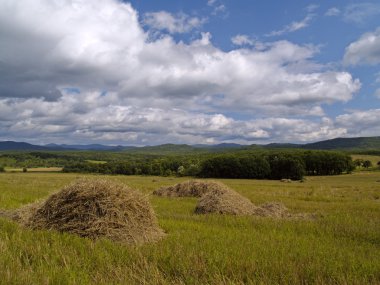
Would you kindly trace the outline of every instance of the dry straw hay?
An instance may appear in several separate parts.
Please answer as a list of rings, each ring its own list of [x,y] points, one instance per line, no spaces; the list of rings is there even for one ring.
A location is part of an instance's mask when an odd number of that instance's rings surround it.
[[[6,217],[7,217],[23,225],[26,225],[27,223],[36,212],[43,204],[43,202],[39,201],[33,203],[25,205],[15,210],[10,210],[6,211]]]
[[[211,181],[206,181],[208,182],[197,180],[189,180],[172,186],[166,187],[162,187],[154,191],[153,194],[158,196],[173,197],[202,197],[204,194],[214,190],[219,189],[226,187],[222,184],[217,182]]]
[[[227,187],[220,187],[222,188],[214,189],[207,193],[200,198],[197,205],[195,209],[195,213],[200,214],[216,213],[221,214],[244,215],[250,215],[254,214],[255,206],[250,200],[244,197],[232,190]]]
[[[0,209],[0,218],[11,218],[11,216],[12,216],[10,211],[6,210]]]
[[[270,202],[261,205],[254,210],[254,215],[259,216],[265,217],[284,218],[289,218],[296,217],[296,215],[289,212],[288,208],[284,207],[286,206],[281,203],[275,202]]]
[[[236,192],[226,186],[224,186],[208,192],[199,199],[195,209],[195,214],[208,214],[213,213],[218,214],[241,215],[250,215],[263,217],[280,218],[293,218],[297,219],[312,218],[312,215],[304,214],[292,214],[282,203],[272,202],[263,204],[259,206],[255,205],[248,199]]]
[[[221,183],[213,181],[190,180],[168,187],[162,187],[154,191],[153,194],[158,196],[173,197],[198,197],[199,199],[195,209],[195,214],[211,214],[209,213],[236,215],[251,215],[264,217],[283,218],[302,218],[307,216],[300,214],[291,214],[287,208],[283,204],[274,202],[268,203],[258,206],[254,205],[250,200]]]
[[[0,217],[11,219],[18,222],[22,224],[25,224],[42,204],[42,202],[36,202],[29,204],[22,206],[22,207],[15,210],[8,210],[0,209]]]
[[[87,237],[93,239],[104,237],[114,241],[132,244],[138,244],[146,242],[153,242],[158,240],[164,236],[164,232],[159,228],[155,214],[149,202],[143,194],[124,185],[106,180],[102,179],[81,179],[65,187],[59,192],[50,196],[44,203],[35,205],[35,204],[22,208],[14,213],[13,218],[14,219],[27,227],[34,229],[45,229],[54,230],[76,234],[83,237]]]

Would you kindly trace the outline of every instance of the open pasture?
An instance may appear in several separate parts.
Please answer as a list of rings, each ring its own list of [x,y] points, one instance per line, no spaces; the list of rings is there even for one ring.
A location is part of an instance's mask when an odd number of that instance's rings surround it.
[[[287,183],[265,180],[217,179],[251,200],[255,204],[275,201],[284,203],[293,213],[315,213],[316,219],[297,220],[193,214],[197,198],[168,198],[151,196],[152,192],[161,186],[169,186],[188,179],[184,178],[129,176],[106,176],[112,180],[117,180],[148,195],[158,217],[159,223],[168,236],[156,243],[139,246],[129,246],[105,240],[94,241],[72,235],[46,231],[32,231],[4,218],[0,218],[0,284],[380,284],[380,172],[360,172],[349,175],[310,177],[303,183],[297,182]],[[26,204],[46,197],[70,182],[85,175],[57,173],[0,173],[0,209],[14,209]]]
[[[355,155],[351,155],[352,159],[354,160],[358,159],[367,160],[371,161],[373,169],[378,167],[377,163],[380,162],[380,156],[372,155],[366,155],[359,154]]]

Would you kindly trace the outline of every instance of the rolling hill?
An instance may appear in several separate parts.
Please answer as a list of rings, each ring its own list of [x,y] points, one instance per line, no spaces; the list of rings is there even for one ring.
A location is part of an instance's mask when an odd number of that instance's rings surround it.
[[[151,153],[158,154],[181,153],[223,152],[242,149],[265,148],[265,149],[294,148],[316,150],[380,150],[380,136],[377,137],[338,138],[305,144],[277,143],[272,143],[265,145],[259,145],[255,144],[251,145],[242,145],[231,143],[225,143],[213,145],[198,145],[176,144],[165,144],[153,146],[136,147],[132,146],[111,146],[99,144],[77,145],[57,144],[39,145],[35,145],[24,142],[4,141],[0,141],[0,151],[28,151],[32,150],[59,151],[71,151],[75,150],[86,151],[121,151],[133,153]]]
[[[312,143],[306,144],[300,147],[307,149],[317,149],[326,150],[339,149],[337,150],[356,149],[364,150],[375,149],[380,150],[380,137],[358,137],[356,138],[338,138]]]
[[[31,144],[23,142],[5,141],[0,141],[0,151],[17,150],[50,150],[47,148],[42,146],[36,145]]]

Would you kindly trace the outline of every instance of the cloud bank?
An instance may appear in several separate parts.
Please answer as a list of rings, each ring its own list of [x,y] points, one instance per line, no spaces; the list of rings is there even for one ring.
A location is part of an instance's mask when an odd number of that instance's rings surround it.
[[[130,4],[113,0],[86,1],[82,0],[60,1],[20,1],[2,0],[0,5],[0,95],[1,137],[5,139],[52,142],[93,142],[135,144],[153,144],[169,142],[208,143],[227,141],[246,143],[260,141],[306,141],[330,138],[350,133],[353,127],[325,117],[322,105],[349,101],[360,88],[360,82],[348,73],[331,70],[313,60],[319,49],[310,45],[299,45],[286,41],[264,42],[260,48],[241,48],[225,51],[213,45],[211,35],[205,32],[199,37],[187,43],[176,40],[169,34],[187,32],[202,25],[187,15],[180,16],[162,12],[145,15],[145,20],[140,19],[137,12]],[[150,38],[150,30],[144,31],[140,20],[145,21],[154,30],[163,30],[158,37]]]

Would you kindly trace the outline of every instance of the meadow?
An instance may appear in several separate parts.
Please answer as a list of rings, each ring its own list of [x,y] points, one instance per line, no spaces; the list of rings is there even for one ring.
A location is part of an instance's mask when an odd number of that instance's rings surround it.
[[[50,231],[30,231],[13,222],[0,217],[0,284],[380,284],[380,172],[356,172],[348,175],[307,177],[305,182],[284,183],[279,181],[231,179],[218,179],[257,204],[273,201],[282,202],[294,213],[315,213],[316,219],[296,220],[210,215],[197,215],[193,213],[197,200],[193,198],[167,198],[151,196],[152,191],[161,186],[171,185],[189,179],[184,178],[141,176],[106,176],[112,180],[117,180],[139,190],[148,195],[158,217],[160,225],[168,235],[158,243],[133,246],[114,243],[105,239],[96,241]],[[0,209],[14,209],[26,204],[46,197],[71,181],[84,176],[80,174],[27,172],[23,173],[0,173]]]
[[[355,155],[356,154],[352,155],[351,156],[353,160],[360,159],[366,161],[364,160],[368,160],[371,161],[373,169],[374,168],[378,168],[377,163],[380,162],[380,156],[368,155],[363,155],[357,154]]]

